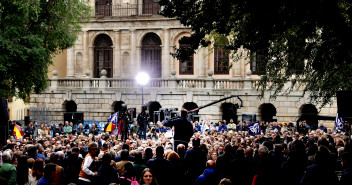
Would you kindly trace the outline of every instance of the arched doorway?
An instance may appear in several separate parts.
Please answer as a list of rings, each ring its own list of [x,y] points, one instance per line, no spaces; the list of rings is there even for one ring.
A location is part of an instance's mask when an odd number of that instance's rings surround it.
[[[221,107],[222,109],[222,118],[224,121],[225,119],[228,124],[230,120],[230,119],[234,119],[233,120],[236,124],[237,118],[238,120],[237,113],[237,107],[232,103],[223,103]]]
[[[108,35],[104,34],[99,34],[96,38],[94,42],[94,78],[99,78],[101,73],[101,70],[105,69],[107,72],[107,77],[110,78],[113,76],[113,51],[112,46],[113,44],[111,39]]]
[[[266,104],[262,104],[260,108],[261,117],[261,121],[271,122],[276,121],[277,121],[276,114],[277,112],[275,106],[269,103],[264,103]]]
[[[65,109],[66,107],[66,112],[77,112],[77,106],[75,102],[71,100],[72,101],[67,101],[66,104]]]
[[[144,36],[144,37],[142,41],[142,51],[141,56],[142,54],[141,65],[141,70],[148,73],[151,78],[161,78],[161,72],[162,67],[161,60],[161,41],[158,35],[154,33],[149,33]]]
[[[155,123],[154,112],[157,111],[162,107],[159,102],[155,101],[151,101],[153,102],[149,102],[147,106],[148,108],[150,118],[150,122],[151,121]]]
[[[122,110],[122,106],[121,105],[125,103],[122,101],[117,101],[116,103],[115,101],[114,109],[114,113],[117,112],[123,111]]]
[[[314,105],[310,104],[306,104],[301,107],[300,116],[299,120],[296,120],[299,122],[305,120],[306,120],[307,124],[312,128],[310,129],[317,129],[318,125],[318,111],[316,107]]]

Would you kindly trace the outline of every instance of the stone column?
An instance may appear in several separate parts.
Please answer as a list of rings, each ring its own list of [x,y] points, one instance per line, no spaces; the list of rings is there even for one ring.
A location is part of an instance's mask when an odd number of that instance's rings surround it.
[[[198,75],[200,77],[205,77],[205,73],[207,69],[206,66],[205,56],[206,58],[205,53],[206,48],[201,48],[199,53],[197,53],[198,57],[197,55],[198,61],[193,61],[197,63],[197,66],[194,67],[197,67]]]
[[[131,70],[131,74],[132,74],[136,73],[140,68],[140,64],[138,60],[137,62],[137,54],[138,56],[137,47],[137,39],[136,30],[134,29],[130,29],[131,35],[130,43],[131,49],[131,62],[129,67]]]
[[[163,29],[164,33],[164,43],[162,53],[162,77],[166,77],[170,76],[170,56],[169,58],[170,48],[169,29],[167,28],[165,28]]]
[[[121,46],[120,48],[121,41],[120,43],[121,38],[121,34],[120,30],[114,30],[116,40],[114,50],[114,58],[113,56],[114,62],[114,77],[118,77],[121,76],[122,70],[121,53]]]
[[[92,76],[94,76],[94,66],[93,68],[94,58],[94,46],[89,46],[88,49],[88,57],[89,55],[88,60],[88,65],[87,70],[90,70],[91,72],[90,75]],[[91,75],[92,74],[93,72],[93,75]]]
[[[65,77],[74,77],[74,51],[73,47],[69,48],[67,50],[67,76]]]
[[[88,37],[88,31],[84,30],[83,33],[83,54],[82,58],[83,60],[83,64],[82,68],[83,66],[82,72],[88,70],[89,68],[89,46],[88,42],[89,44]]]

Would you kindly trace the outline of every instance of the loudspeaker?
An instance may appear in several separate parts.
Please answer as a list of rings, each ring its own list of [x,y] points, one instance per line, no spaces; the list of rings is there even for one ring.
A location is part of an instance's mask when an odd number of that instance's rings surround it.
[[[26,126],[29,124],[30,120],[30,116],[25,116],[25,121],[24,119],[25,123],[25,127]]]
[[[8,137],[8,127],[6,126],[0,126],[0,144],[5,145],[6,145],[6,141]]]
[[[136,115],[136,108],[129,108],[131,115],[131,119],[136,118],[137,118]]]
[[[0,99],[0,144],[6,145],[6,141],[8,137],[8,122],[9,118],[8,109],[8,104],[6,99],[2,97]]]
[[[224,121],[225,119],[228,124],[231,118],[232,119],[233,119],[235,123],[237,120],[237,108],[234,104],[230,103],[225,103],[227,104],[223,104],[222,113],[223,111],[222,118]]]
[[[154,111],[154,116],[153,114],[154,122],[155,123],[157,123],[155,122],[160,121],[160,111]]]
[[[69,121],[67,122],[71,122],[72,121],[74,125],[78,124],[79,123],[83,123],[84,121],[84,116],[83,112],[65,112],[64,115],[64,122]]]
[[[352,111],[351,107],[352,103],[352,91],[338,91],[336,92],[337,100],[338,116],[341,117],[352,117]]]
[[[6,126],[8,122],[9,118],[8,109],[8,105],[7,100],[3,97],[1,97],[0,100],[0,125]]]

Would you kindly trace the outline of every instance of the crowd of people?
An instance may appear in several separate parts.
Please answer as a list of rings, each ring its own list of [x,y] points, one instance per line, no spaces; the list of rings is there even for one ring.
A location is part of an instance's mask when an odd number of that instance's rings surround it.
[[[0,184],[20,185],[68,184],[83,184],[160,185],[203,185],[207,184],[212,185],[224,184],[251,185],[286,184],[290,185],[307,184],[323,184],[340,185],[352,184],[352,147],[348,133],[338,131],[332,128],[326,128],[322,122],[317,129],[311,129],[305,121],[301,121],[298,125],[292,123],[260,122],[261,135],[249,135],[248,128],[249,122],[234,122],[234,120],[213,122],[207,119],[201,124],[197,121],[191,122],[193,132],[185,134],[186,127],[180,127],[178,122],[151,122],[146,125],[140,125],[137,120],[131,124],[128,135],[101,131],[94,125],[87,132],[81,124],[74,128],[73,123],[66,122],[55,126],[30,122],[23,130],[25,136],[18,138],[12,134],[7,141],[7,145],[0,145]],[[182,122],[188,123],[187,119]]]

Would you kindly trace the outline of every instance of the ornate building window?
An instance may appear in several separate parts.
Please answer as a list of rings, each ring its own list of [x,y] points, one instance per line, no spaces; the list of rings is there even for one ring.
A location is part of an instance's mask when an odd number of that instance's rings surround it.
[[[101,34],[96,37],[94,44],[94,75],[95,79],[100,77],[101,70],[105,69],[107,72],[107,77],[110,78],[113,76],[113,56],[112,41],[110,37],[105,34]]]
[[[161,58],[161,41],[158,35],[154,33],[149,33],[144,36],[144,37],[142,41],[142,53],[141,67],[142,71],[147,72],[150,76],[152,78],[161,78],[162,71]]]
[[[263,52],[258,51],[256,52],[251,52],[250,55],[250,68],[253,74],[261,75],[265,73],[265,57],[263,53]]]
[[[180,60],[179,65],[179,74],[182,75],[193,75],[194,67],[194,55],[191,55],[189,60],[182,62]],[[180,45],[180,47],[186,47],[190,46],[188,45],[182,44],[184,45]]]
[[[96,15],[105,16],[112,16],[112,0],[96,0],[95,5],[95,13]]]
[[[227,39],[224,37],[219,41],[214,44],[214,74],[229,74],[229,50],[225,49],[225,45],[227,44]]]
[[[143,0],[143,14],[148,14],[157,15],[157,14],[161,9],[161,8],[158,2],[156,1],[158,0]]]

